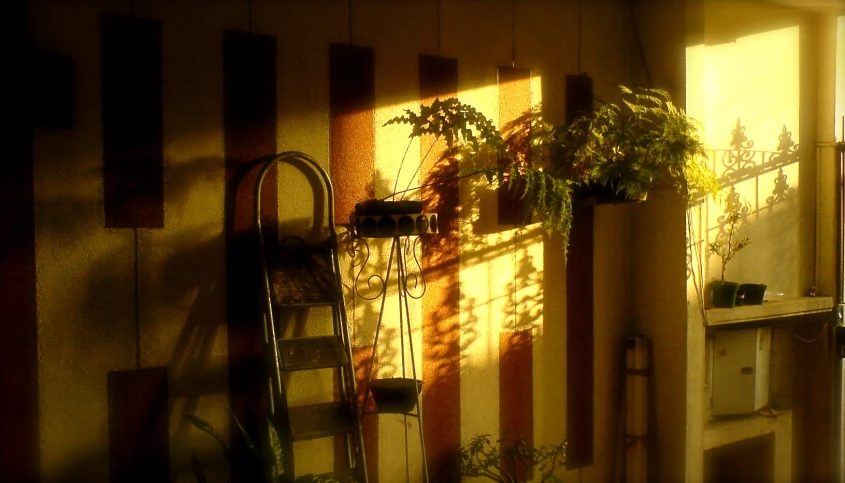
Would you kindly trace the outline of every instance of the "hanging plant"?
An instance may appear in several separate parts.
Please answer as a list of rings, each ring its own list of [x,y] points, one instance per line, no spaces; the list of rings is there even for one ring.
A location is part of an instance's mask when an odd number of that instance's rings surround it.
[[[548,231],[560,233],[567,242],[572,219],[572,204],[587,191],[601,189],[634,201],[642,201],[658,181],[666,180],[690,203],[719,191],[717,177],[706,164],[707,154],[699,133],[699,124],[674,104],[666,90],[620,87],[622,104],[606,103],[592,113],[564,126],[547,123],[538,108],[533,108],[499,131],[494,123],[473,107],[452,98],[420,106],[419,112],[408,110],[384,124],[408,124],[411,128],[410,138],[430,134],[445,139],[449,149],[445,157],[458,157],[462,165],[458,177],[483,175],[492,187],[505,186],[516,191]]]

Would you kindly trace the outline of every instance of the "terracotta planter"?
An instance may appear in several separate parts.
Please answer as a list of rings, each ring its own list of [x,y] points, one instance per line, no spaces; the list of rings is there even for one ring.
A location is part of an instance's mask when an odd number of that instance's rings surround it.
[[[376,408],[379,413],[409,413],[415,408],[417,400],[417,395],[422,391],[422,381],[408,378],[387,378],[383,379],[374,379],[371,381],[370,390],[376,404]]]
[[[733,308],[736,302],[737,292],[739,287],[739,283],[730,282],[714,281],[709,284],[712,300],[712,307],[717,308]]]

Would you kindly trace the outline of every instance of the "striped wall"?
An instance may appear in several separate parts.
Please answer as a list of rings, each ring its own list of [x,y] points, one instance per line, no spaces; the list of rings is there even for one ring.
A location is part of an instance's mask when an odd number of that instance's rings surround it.
[[[239,436],[228,420],[227,406],[251,428],[264,403],[258,349],[256,289],[252,257],[254,158],[285,150],[303,150],[327,167],[337,192],[337,222],[345,224],[356,201],[421,184],[455,167],[436,161],[443,146],[428,138],[410,141],[404,126],[383,126],[384,121],[433,98],[458,96],[502,125],[545,98],[550,118],[565,113],[562,79],[577,68],[570,30],[553,25],[573,25],[574,3],[544,0],[515,6],[505,2],[413,2],[324,0],[320,5],[262,1],[180,2],[145,0],[77,4],[37,0],[30,5],[33,46],[70,61],[72,100],[70,122],[44,122],[32,130],[32,153],[22,144],[1,144],[3,161],[15,159],[17,181],[4,191],[3,203],[26,208],[9,223],[20,236],[0,240],[23,255],[3,259],[3,296],[15,299],[12,319],[3,318],[0,357],[16,359],[13,372],[3,358],[3,388],[26,394],[29,399],[3,399],[2,409],[21,412],[0,435],[0,472],[21,477],[9,481],[193,481],[199,467],[210,482],[226,482],[231,469],[214,440],[188,423],[184,414],[200,416],[237,443]],[[565,280],[554,274],[544,278],[544,264],[560,257],[538,228],[507,209],[514,205],[471,179],[416,191],[441,217],[441,233],[427,241],[421,263],[428,283],[425,296],[411,305],[418,371],[424,381],[423,426],[431,481],[459,481],[458,449],[478,433],[522,437],[537,445],[560,442],[566,435],[566,345]],[[282,168],[265,193],[262,220],[282,235],[312,233],[312,193],[294,169]],[[366,416],[365,433],[371,481],[391,482],[404,477],[403,420],[398,415]],[[378,303],[355,297],[347,272],[345,276],[358,370],[368,364]],[[307,472],[330,471],[336,460],[332,441],[297,443],[297,466]],[[294,374],[292,399],[300,404],[333,397],[332,383],[325,375]],[[614,441],[604,432],[595,438],[596,463],[579,470],[581,478],[601,480],[608,475]],[[603,42],[620,45],[625,29],[600,15],[605,6],[591,7],[593,34]],[[608,96],[627,73],[622,61],[595,78],[597,93]],[[288,329],[307,335],[325,328],[329,314],[316,310],[311,319],[291,319]],[[596,415],[612,414],[613,378],[596,382]],[[399,366],[388,337],[378,352],[377,370],[385,375]],[[606,344],[595,365],[612,376],[614,356]],[[385,251],[375,244],[372,272],[385,270]],[[411,444],[412,475],[420,475],[419,443]],[[617,211],[595,214],[600,221],[626,217]],[[600,52],[603,59],[623,55],[609,48]],[[27,443],[11,457],[8,448],[20,441]],[[395,290],[389,290],[388,307],[395,306]],[[410,420],[412,442],[419,426]]]

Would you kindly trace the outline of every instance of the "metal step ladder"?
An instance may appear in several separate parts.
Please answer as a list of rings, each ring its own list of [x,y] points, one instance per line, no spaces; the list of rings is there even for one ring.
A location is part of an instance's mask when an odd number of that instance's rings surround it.
[[[260,271],[262,289],[263,349],[264,364],[268,375],[270,416],[281,443],[283,482],[296,481],[294,442],[318,438],[341,437],[346,449],[347,469],[316,476],[330,477],[341,483],[348,482],[368,483],[362,432],[348,324],[344,303],[339,265],[337,236],[334,221],[334,197],[330,178],[313,158],[301,152],[286,152],[264,158],[255,185],[255,218],[260,256]],[[323,197],[327,207],[328,238],[317,244],[308,244],[300,237],[286,237],[280,240],[265,234],[261,218],[261,199],[262,187],[271,169],[282,163],[290,164],[302,171],[313,184],[315,201]],[[300,406],[289,406],[288,397],[291,388],[282,375],[291,371],[333,370],[337,395],[334,401]],[[315,307],[332,307],[332,333],[318,336],[283,338],[283,329],[280,325],[282,311],[309,310]]]

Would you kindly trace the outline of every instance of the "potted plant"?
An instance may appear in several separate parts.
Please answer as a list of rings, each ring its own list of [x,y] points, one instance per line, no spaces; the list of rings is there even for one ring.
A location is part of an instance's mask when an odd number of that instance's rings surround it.
[[[456,145],[476,147],[498,145],[501,139],[498,132],[492,122],[472,106],[464,104],[453,98],[442,100],[438,98],[429,105],[422,105],[419,113],[407,109],[406,115],[392,119],[384,124],[405,123],[411,126],[411,138],[418,137],[428,134],[435,136],[433,145],[441,139],[445,140],[448,149],[453,149]],[[373,237],[385,237],[436,232],[438,222],[436,214],[422,214],[423,205],[420,200],[405,199],[405,195],[411,190],[397,191],[398,187],[394,185],[394,192],[384,198],[366,200],[355,205],[354,220],[357,233]],[[397,181],[403,168],[405,160],[403,156],[397,175]],[[430,148],[421,160],[420,164],[432,153]]]
[[[461,476],[485,478],[500,483],[525,483],[529,481],[550,482],[562,481],[553,474],[557,469],[564,466],[567,460],[567,443],[537,447],[532,447],[523,438],[515,441],[503,439],[496,441],[499,445],[494,445],[489,434],[475,436],[467,446],[460,449]],[[541,474],[531,477],[535,469]]]
[[[743,205],[738,196],[728,196],[725,202],[726,211],[723,220],[725,224],[725,232],[722,237],[709,244],[709,252],[718,256],[721,262],[720,279],[714,279],[709,285],[712,296],[712,306],[719,308],[732,308],[736,305],[739,283],[724,280],[727,265],[736,255],[740,251],[750,244],[748,237],[737,239],[736,232],[741,222]]]
[[[699,124],[673,103],[668,93],[662,89],[630,88],[621,85],[622,105],[605,103],[590,115],[578,119],[568,126],[548,130],[552,137],[548,164],[553,174],[568,180],[580,192],[595,196],[609,193],[628,201],[642,201],[659,180],[668,180],[678,192],[691,199],[718,192],[719,187],[715,175],[703,162],[708,156],[699,134]]]
[[[572,217],[572,202],[595,202],[597,193],[612,194],[619,200],[643,200],[658,181],[666,180],[690,202],[708,194],[714,194],[720,189],[715,175],[704,163],[707,155],[699,135],[697,122],[672,103],[667,92],[657,89],[631,89],[620,85],[623,101],[621,105],[606,103],[597,110],[567,126],[560,126],[545,122],[536,107],[499,131],[483,114],[456,99],[436,100],[429,106],[422,105],[419,113],[409,110],[385,124],[404,123],[411,126],[411,138],[428,134],[445,137],[452,150],[448,156],[459,156],[464,167],[459,171],[461,177],[483,174],[491,184],[517,190],[547,230],[558,232],[567,240]]]
[[[767,287],[767,284],[755,283],[743,283],[739,285],[738,293],[742,298],[744,305],[762,305],[764,300]]]

